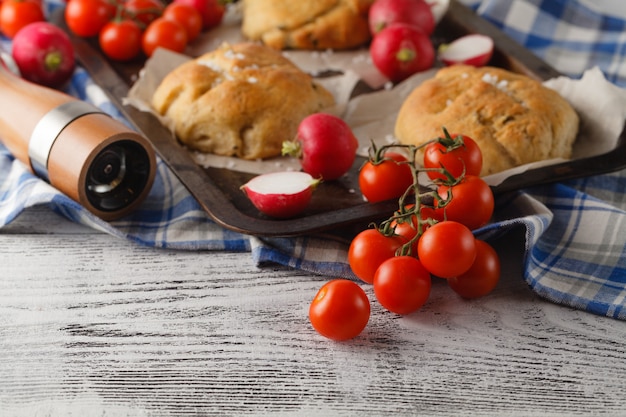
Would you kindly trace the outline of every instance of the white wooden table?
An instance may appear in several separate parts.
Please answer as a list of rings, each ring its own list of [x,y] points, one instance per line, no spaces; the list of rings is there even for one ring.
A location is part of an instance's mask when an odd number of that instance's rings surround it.
[[[506,264],[500,285],[489,297],[466,303],[453,296],[443,281],[435,281],[432,298],[421,312],[402,318],[384,312],[375,302],[368,330],[352,342],[336,343],[318,337],[307,320],[308,303],[326,278],[275,266],[256,268],[248,253],[182,252],[146,248],[72,224],[43,208],[29,210],[0,232],[0,416],[121,416],[266,415],[303,416],[380,415],[526,416],[573,415],[626,415],[626,323],[551,304],[531,293],[521,277],[520,237],[512,235],[499,245]]]

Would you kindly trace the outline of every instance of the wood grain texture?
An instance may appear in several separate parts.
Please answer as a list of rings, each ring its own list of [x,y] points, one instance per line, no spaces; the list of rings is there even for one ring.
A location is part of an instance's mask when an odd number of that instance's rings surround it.
[[[623,415],[626,408],[626,323],[547,303],[534,295],[520,278],[520,240],[509,238],[499,246],[508,268],[494,294],[473,302],[460,301],[441,281],[435,281],[431,299],[421,312],[402,318],[385,312],[374,301],[371,320],[364,334],[349,343],[333,343],[318,336],[308,324],[307,305],[326,278],[275,266],[255,267],[248,253],[167,251],[141,247],[64,221],[43,209],[32,209],[0,232],[0,416],[114,416],[275,415],[318,416],[367,415],[457,415],[470,416]],[[373,300],[371,287],[364,288]]]

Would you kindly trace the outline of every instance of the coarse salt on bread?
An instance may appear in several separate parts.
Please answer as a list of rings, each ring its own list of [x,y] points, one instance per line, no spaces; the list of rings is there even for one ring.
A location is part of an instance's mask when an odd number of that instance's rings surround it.
[[[395,123],[395,135],[401,143],[418,145],[442,135],[444,126],[450,133],[464,134],[474,138],[483,153],[483,167],[481,175],[488,175],[521,165],[553,158],[570,158],[579,127],[579,119],[575,110],[559,93],[524,75],[493,67],[474,67],[462,65],[456,65],[440,69],[433,78],[426,81],[412,91],[401,107]]]
[[[321,86],[278,51],[259,44],[245,42],[237,44],[224,44],[217,49],[179,66],[166,76],[153,94],[152,103],[155,110],[169,120],[178,139],[190,148],[203,152],[251,160],[280,156],[282,141],[294,139],[300,121],[308,115],[322,110],[334,104],[334,99],[331,93]]]

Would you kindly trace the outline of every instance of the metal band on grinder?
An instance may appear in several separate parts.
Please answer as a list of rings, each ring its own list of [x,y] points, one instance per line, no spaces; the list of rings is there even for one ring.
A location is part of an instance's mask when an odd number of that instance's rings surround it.
[[[28,148],[28,154],[33,171],[42,178],[49,182],[48,167],[48,158],[52,147],[55,141],[63,129],[74,120],[85,115],[95,113],[104,113],[94,106],[84,101],[69,101],[54,108],[44,115],[37,123],[30,137]]]

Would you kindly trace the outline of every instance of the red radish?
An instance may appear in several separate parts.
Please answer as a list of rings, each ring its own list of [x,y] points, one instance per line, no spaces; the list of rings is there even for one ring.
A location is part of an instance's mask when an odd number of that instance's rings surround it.
[[[32,82],[54,88],[60,87],[70,79],[75,67],[75,54],[69,38],[65,32],[53,24],[46,22],[36,22],[28,25],[21,29],[13,39],[12,54],[23,78]]]
[[[356,156],[356,151],[358,147],[358,141],[349,126],[339,117],[324,113],[315,113],[303,119],[299,125],[296,137],[293,141],[283,142],[282,155],[289,155],[300,158],[303,171],[316,178],[321,178],[326,181],[334,180],[344,175],[351,168]]]
[[[492,57],[494,47],[494,43],[492,38],[488,36],[479,34],[471,34],[459,38],[448,44],[444,44],[439,47],[438,54],[439,59],[446,65],[463,64],[470,65],[478,67],[486,65]]]
[[[435,20],[430,5],[423,0],[376,0],[369,9],[369,24],[371,33],[375,35],[393,23],[405,23],[417,27],[422,30],[425,34],[430,35],[434,31],[435,25]]]
[[[190,5],[197,9],[201,14],[203,23],[202,30],[206,31],[217,26],[222,22],[225,12],[225,8],[223,4],[223,0],[174,0],[174,2],[186,4]]]
[[[399,82],[418,72],[430,69],[433,65],[435,57],[434,47],[428,36],[413,26],[401,23],[395,23],[384,29],[374,37],[370,46],[370,53],[373,63],[381,73],[393,82]]]
[[[257,175],[241,187],[241,188],[256,208],[263,213],[269,216],[277,218],[288,218],[296,216],[306,209],[311,200],[313,191],[320,181],[305,172],[287,171]]]

